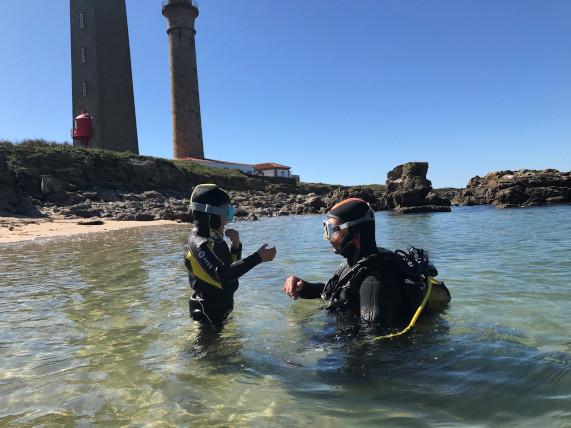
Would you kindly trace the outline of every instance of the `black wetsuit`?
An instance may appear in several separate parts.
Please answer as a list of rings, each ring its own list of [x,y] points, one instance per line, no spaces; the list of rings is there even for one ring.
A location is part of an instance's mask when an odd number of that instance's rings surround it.
[[[401,286],[401,279],[398,273],[391,268],[392,253],[382,249],[375,249],[366,254],[362,255],[355,262],[351,263],[344,261],[326,284],[303,282],[303,287],[299,297],[308,299],[319,298],[329,301],[328,310],[348,312],[366,323],[376,323],[385,327],[400,326],[405,321],[409,314],[405,304]]]
[[[238,278],[262,262],[260,255],[255,253],[241,260],[242,247],[230,250],[223,238],[217,231],[211,230],[209,237],[199,233],[199,227],[195,225],[189,236],[186,247],[185,262],[189,272],[189,280],[192,293],[189,303],[191,317],[196,320],[216,324],[223,322],[225,318],[233,309],[233,296],[239,285]]]

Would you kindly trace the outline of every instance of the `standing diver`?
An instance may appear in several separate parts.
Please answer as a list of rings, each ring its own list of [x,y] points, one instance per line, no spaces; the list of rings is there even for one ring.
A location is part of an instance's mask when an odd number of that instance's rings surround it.
[[[363,200],[358,198],[349,198],[338,203],[330,210],[324,223],[324,238],[330,242],[336,254],[343,256],[345,260],[327,283],[310,283],[292,275],[287,278],[284,285],[284,292],[294,299],[302,298],[306,299],[321,298],[328,301],[328,310],[352,314],[362,322],[375,323],[383,327],[391,327],[402,326],[413,318],[412,325],[422,310],[418,311],[419,301],[424,306],[430,296],[430,303],[427,307],[440,308],[446,305],[450,299],[450,295],[444,284],[431,278],[436,275],[436,269],[430,265],[422,250],[412,248],[409,253],[393,252],[377,247],[375,236],[375,221],[373,209]],[[430,283],[430,288],[421,282],[424,272]],[[410,266],[419,267],[424,266],[426,270],[414,270]]]
[[[239,285],[238,278],[260,263],[272,261],[277,253],[275,248],[268,248],[266,243],[255,253],[241,260],[242,247],[238,231],[227,228],[225,235],[232,241],[230,250],[223,237],[225,224],[232,221],[234,217],[234,208],[227,193],[213,184],[202,184],[195,187],[190,200],[194,223],[186,245],[185,262],[189,272],[189,280],[192,293],[189,302],[190,316],[197,321],[220,325],[232,310],[234,302],[233,296]]]

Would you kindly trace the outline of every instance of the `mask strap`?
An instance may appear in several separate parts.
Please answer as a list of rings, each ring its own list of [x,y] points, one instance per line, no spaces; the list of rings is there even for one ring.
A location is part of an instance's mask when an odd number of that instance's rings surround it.
[[[221,216],[225,215],[227,211],[225,208],[217,207],[212,205],[199,203],[195,202],[191,202],[190,205],[192,210],[195,211]]]
[[[339,225],[339,229],[345,229],[355,225],[370,221],[374,219],[374,213],[372,209],[369,204],[366,205],[369,205],[369,209],[365,214],[364,216],[356,220],[347,222]]]

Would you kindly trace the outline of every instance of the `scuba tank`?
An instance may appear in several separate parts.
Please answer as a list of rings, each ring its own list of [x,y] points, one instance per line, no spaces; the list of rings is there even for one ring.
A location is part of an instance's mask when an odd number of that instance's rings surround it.
[[[444,283],[435,279],[438,273],[437,269],[430,263],[427,253],[421,249],[411,247],[406,251],[400,250],[392,251],[379,247],[377,252],[360,260],[348,270],[341,273],[336,273],[326,285],[322,294],[322,299],[330,301],[327,310],[334,311],[352,310],[358,301],[359,289],[365,277],[380,271],[390,271],[398,278],[402,292],[404,310],[407,318],[412,319],[406,330],[411,329],[421,312],[435,313],[444,309],[451,300],[450,294]]]
[[[427,253],[422,249],[411,247],[406,251],[400,250],[394,251],[396,267],[402,278],[402,284],[405,301],[410,310],[416,310],[422,302],[426,294],[430,283],[431,288],[430,293],[423,309],[429,312],[438,312],[444,309],[451,300],[451,296],[449,291],[443,282],[435,279],[438,274],[437,270],[429,260]]]

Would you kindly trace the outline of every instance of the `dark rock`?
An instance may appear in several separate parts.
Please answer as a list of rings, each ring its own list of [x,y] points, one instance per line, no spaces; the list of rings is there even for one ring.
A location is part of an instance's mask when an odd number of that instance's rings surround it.
[[[127,193],[123,194],[123,199],[126,201],[142,201],[144,198],[139,194],[130,193]]]
[[[556,204],[569,202],[569,198],[565,196],[556,196],[554,197],[550,197],[546,198],[546,203],[549,204]]]
[[[75,224],[79,225],[103,225],[104,223],[103,221],[99,220],[88,220],[84,221],[80,221]]]
[[[505,208],[525,206],[537,206],[552,203],[562,203],[571,202],[571,172],[560,172],[554,169],[536,170],[500,171],[490,173],[483,177],[476,176],[470,179],[467,188],[463,190],[459,198],[460,202],[466,205],[491,204],[499,208]]]
[[[11,169],[8,164],[8,153],[0,147],[0,216],[5,215],[24,215],[32,217],[40,217],[44,215],[38,210],[24,190],[18,184],[17,176]]]
[[[309,198],[305,201],[305,205],[306,205],[313,208],[317,210],[320,208],[325,207],[326,205],[321,197],[319,196],[314,195],[314,196],[307,197]]]
[[[45,201],[53,203],[59,206],[69,206],[78,204],[85,200],[85,198],[76,193],[72,192],[65,191],[61,191],[61,192],[46,194]],[[44,203],[45,207],[49,204]]]
[[[140,195],[142,199],[149,199],[162,200],[165,198],[164,197],[160,192],[154,191],[145,191]]]
[[[66,181],[55,178],[50,175],[41,175],[41,182],[40,186],[41,190],[41,193],[45,195],[62,192],[70,188],[70,183]]]
[[[425,205],[420,206],[406,207],[400,207],[395,209],[394,211],[399,214],[411,214],[420,213],[443,212],[451,212],[450,206]]]
[[[451,202],[449,198],[445,198],[436,193],[432,191],[426,196],[426,197],[424,202],[428,205],[435,206],[451,206]]]
[[[93,207],[90,200],[86,200],[85,202],[74,205],[61,212],[68,215],[85,218],[100,217],[103,212],[99,209]]]
[[[246,217],[250,214],[248,212],[246,209],[242,208],[237,208],[235,211],[235,217],[239,218]]]
[[[455,188],[441,188],[437,189],[432,189],[432,193],[434,193],[441,197],[441,198],[449,200],[452,205],[458,205],[460,202],[459,198],[461,194],[463,189]]]
[[[98,192],[83,191],[82,194],[85,199],[89,199],[93,201],[97,201],[101,200],[101,198]]]
[[[396,167],[387,173],[386,190],[386,195],[388,202],[393,208],[406,207],[421,205],[428,194],[432,189],[431,182],[425,178],[428,170],[428,163],[424,162],[410,162]]]
[[[138,221],[151,221],[155,220],[155,216],[154,214],[144,213],[138,213],[136,214],[135,215],[135,220]]]
[[[442,195],[432,191],[432,186],[430,181],[426,177],[428,170],[428,162],[410,162],[396,167],[387,174],[386,189],[384,203],[398,213],[403,214],[407,214],[427,212],[449,212],[451,203],[449,199]]]
[[[384,196],[383,191],[378,191],[362,186],[356,186],[348,188],[339,188],[329,193],[325,198],[324,196],[325,207],[328,212],[334,205],[343,200],[349,198],[359,198],[369,203],[373,209],[377,211],[380,210],[387,209],[383,198]]]
[[[99,200],[109,202],[116,202],[122,200],[122,199],[119,195],[115,190],[101,190],[96,193],[99,195]]]

